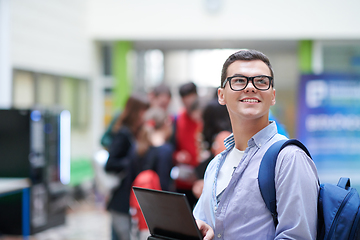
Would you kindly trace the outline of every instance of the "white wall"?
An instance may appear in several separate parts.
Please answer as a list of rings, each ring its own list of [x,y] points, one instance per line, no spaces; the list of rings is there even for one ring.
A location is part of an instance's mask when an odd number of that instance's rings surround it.
[[[360,37],[360,30],[358,26],[360,19],[358,12],[360,8],[360,1],[312,0],[295,1],[277,0],[255,0],[251,1],[229,0],[217,0],[221,6],[217,12],[213,13],[207,11],[205,3],[212,1],[198,0],[116,0],[89,0],[89,31],[92,37],[99,39],[127,39],[131,40],[154,39],[240,39],[320,39],[324,38],[349,39]]]
[[[86,22],[86,0],[11,0],[11,39],[12,65],[16,68],[28,69],[30,70],[77,77],[84,77],[86,78],[90,76],[90,58],[91,42],[87,35]]]
[[[12,88],[12,83],[11,79],[12,79],[10,59],[10,53],[9,49],[10,43],[10,9],[8,0],[0,0],[0,108],[11,108]]]

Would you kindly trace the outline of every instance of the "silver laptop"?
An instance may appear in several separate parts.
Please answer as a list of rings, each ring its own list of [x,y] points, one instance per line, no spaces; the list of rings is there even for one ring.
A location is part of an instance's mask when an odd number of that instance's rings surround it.
[[[197,226],[185,194],[176,193],[142,188],[137,187],[133,187],[134,192],[149,229],[151,235],[147,240],[155,240],[159,239],[170,240],[202,240],[202,236]]]

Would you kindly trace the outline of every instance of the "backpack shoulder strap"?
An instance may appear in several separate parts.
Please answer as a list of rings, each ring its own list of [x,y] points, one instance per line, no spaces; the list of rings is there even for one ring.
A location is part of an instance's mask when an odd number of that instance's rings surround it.
[[[289,140],[281,140],[275,143],[268,149],[263,158],[260,165],[258,176],[258,182],[261,194],[263,199],[273,218],[276,227],[278,223],[277,216],[276,201],[275,180],[274,182],[275,176],[275,167],[278,155],[280,151],[284,148],[289,145],[295,145],[304,150],[307,155],[311,158],[310,154],[306,147],[299,141],[295,139]]]

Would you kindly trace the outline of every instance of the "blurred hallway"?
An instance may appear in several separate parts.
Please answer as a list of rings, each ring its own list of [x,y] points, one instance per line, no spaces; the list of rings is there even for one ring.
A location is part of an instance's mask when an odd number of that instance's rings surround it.
[[[71,203],[67,212],[65,225],[58,226],[33,235],[28,240],[106,240],[110,239],[110,216],[103,206],[104,205],[97,202],[94,195],[91,195],[80,201],[75,201]],[[21,240],[24,238],[17,236],[0,236],[0,240]]]

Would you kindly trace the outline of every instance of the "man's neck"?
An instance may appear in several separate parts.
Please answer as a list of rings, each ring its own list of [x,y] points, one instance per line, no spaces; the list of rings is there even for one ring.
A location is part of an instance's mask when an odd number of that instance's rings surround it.
[[[235,147],[240,150],[243,151],[248,147],[248,141],[257,133],[269,125],[269,119],[267,118],[261,118],[263,119],[251,120],[247,120],[239,121],[234,124],[232,122],[234,137],[235,143]]]

